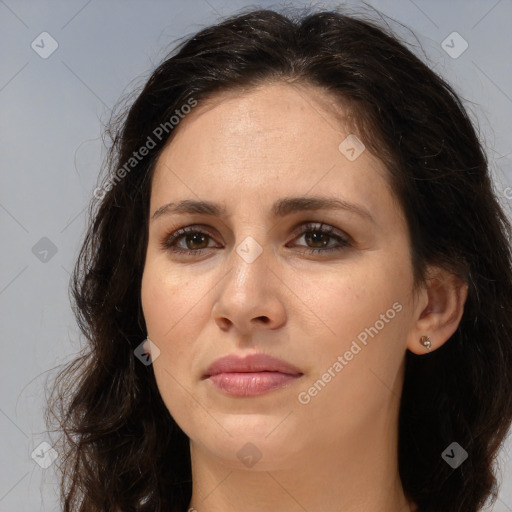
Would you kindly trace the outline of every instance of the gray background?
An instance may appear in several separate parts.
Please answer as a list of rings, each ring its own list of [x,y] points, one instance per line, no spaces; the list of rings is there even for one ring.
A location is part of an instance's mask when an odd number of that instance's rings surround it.
[[[68,298],[68,280],[87,221],[86,209],[96,182],[103,155],[101,132],[112,108],[122,95],[142,83],[177,38],[191,33],[247,6],[279,7],[283,3],[264,1],[252,4],[234,0],[102,1],[98,0],[48,1],[0,0],[0,152],[2,178],[0,192],[0,221],[3,249],[0,253],[0,312],[2,325],[0,405],[0,512],[59,511],[54,465],[44,470],[32,459],[32,452],[44,441],[51,443],[42,418],[45,381],[55,366],[71,359],[81,346]],[[431,66],[452,83],[465,100],[471,116],[480,127],[495,177],[496,189],[510,215],[512,175],[512,73],[509,60],[512,53],[512,0],[449,1],[405,0],[398,1],[370,0],[372,5],[415,31]],[[512,511],[512,441],[500,453],[502,487],[494,512]],[[444,50],[441,43],[455,30],[468,42],[468,49],[455,59]],[[34,40],[40,53],[51,48],[48,36],[38,37],[45,30],[58,42],[58,49],[45,60],[30,46]],[[396,31],[417,45],[409,33],[393,23]],[[318,7],[334,6],[335,2],[321,2]],[[460,41],[454,40],[454,50],[461,49]],[[346,2],[357,8],[359,2]],[[305,5],[297,1],[286,5]]]

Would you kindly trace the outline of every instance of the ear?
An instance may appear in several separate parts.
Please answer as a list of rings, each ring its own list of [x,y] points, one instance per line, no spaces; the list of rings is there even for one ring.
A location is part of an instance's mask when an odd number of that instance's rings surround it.
[[[462,317],[468,291],[468,285],[450,272],[438,267],[430,267],[427,283],[419,292],[414,314],[415,318],[413,327],[409,333],[407,341],[407,348],[412,352],[418,355],[428,353],[428,349],[420,343],[421,336],[429,336],[431,343],[431,351],[440,347],[451,337],[456,330]]]

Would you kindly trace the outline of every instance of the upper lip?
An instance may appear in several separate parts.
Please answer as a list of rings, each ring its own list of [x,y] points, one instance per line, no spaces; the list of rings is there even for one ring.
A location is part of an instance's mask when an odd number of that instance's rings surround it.
[[[302,375],[302,372],[296,367],[285,361],[276,358],[269,355],[260,353],[261,354],[253,354],[245,356],[230,355],[219,358],[209,366],[205,373],[205,378],[222,373],[247,373],[268,371],[294,375]]]

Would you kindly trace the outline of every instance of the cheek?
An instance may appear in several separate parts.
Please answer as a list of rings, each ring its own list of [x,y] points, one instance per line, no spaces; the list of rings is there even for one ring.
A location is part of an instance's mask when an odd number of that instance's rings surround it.
[[[187,372],[193,355],[190,351],[187,337],[194,336],[193,323],[187,323],[195,311],[193,307],[197,300],[189,287],[183,286],[178,276],[170,275],[169,269],[157,261],[148,261],[144,271],[141,288],[141,301],[148,334],[151,339],[158,347],[160,352],[153,365],[158,387],[166,404],[175,404],[180,402],[176,391],[180,389],[175,380],[186,385]]]
[[[346,265],[340,265],[328,273],[324,271],[309,275],[302,280],[298,295],[306,305],[311,317],[315,319],[315,325],[324,333],[326,340],[332,340],[336,349],[341,349],[361,332],[378,322],[378,327],[382,326],[381,315],[389,311],[385,319],[395,321],[397,305],[393,310],[393,304],[397,302],[402,303],[410,285],[410,279],[406,272],[391,266],[387,257],[375,258],[368,256],[366,264],[362,259],[352,263],[347,260]],[[384,332],[392,322],[385,322],[386,329],[380,329]]]
[[[148,334],[160,350],[159,356],[153,361],[153,367],[155,378],[160,395],[171,415],[178,423],[182,429],[186,430],[186,425],[181,424],[183,418],[188,418],[190,414],[197,418],[201,417],[201,410],[195,410],[197,406],[186,391],[189,387],[190,369],[193,355],[190,351],[190,345],[185,333],[190,337],[196,334],[190,331],[194,323],[187,324],[187,319],[194,310],[192,305],[198,302],[194,294],[178,275],[170,275],[169,268],[154,260],[149,260],[144,270],[141,288],[141,301]]]
[[[404,329],[405,308],[393,293],[372,294],[373,288],[348,292],[347,286],[334,295],[332,304],[325,303],[322,312],[324,318],[336,335],[319,336],[315,343],[317,350],[308,349],[316,363],[296,398],[297,408],[305,414],[305,421],[319,430],[319,437],[342,436],[354,436],[358,432],[366,432],[367,426],[382,420],[383,411],[390,411],[395,397],[400,395],[400,382],[398,378],[405,352]]]
[[[320,327],[316,333],[310,331],[315,346],[314,355],[315,364],[309,379],[302,389],[309,396],[302,396],[304,400],[312,399],[308,407],[313,417],[318,418],[325,414],[326,408],[330,409],[339,421],[344,421],[346,411],[352,411],[352,427],[356,428],[363,417],[367,419],[386,402],[394,385],[398,383],[397,378],[405,354],[407,333],[409,324],[409,299],[412,276],[407,266],[398,264],[402,260],[383,253],[378,257],[375,253],[368,256],[365,264],[360,260],[352,265],[348,260],[346,265],[332,273],[309,277],[302,282],[302,291],[307,300],[308,309],[315,312],[322,322],[315,319],[315,325]],[[334,402],[340,407],[331,408]]]
[[[188,318],[200,310],[201,300],[207,292],[208,288],[201,279],[193,279],[189,272],[172,270],[164,258],[156,258],[152,260],[149,259],[143,273],[141,289],[141,301],[148,332],[154,339],[162,342],[177,338],[174,334]]]

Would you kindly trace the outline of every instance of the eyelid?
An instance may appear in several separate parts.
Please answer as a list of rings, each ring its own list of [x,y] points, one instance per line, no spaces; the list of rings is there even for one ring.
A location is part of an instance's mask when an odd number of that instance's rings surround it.
[[[318,221],[307,221],[300,224],[292,233],[293,236],[299,236],[303,234],[308,231],[318,231],[338,236],[338,237],[342,238],[348,242],[351,241],[351,237],[350,237],[344,232],[324,222]]]

